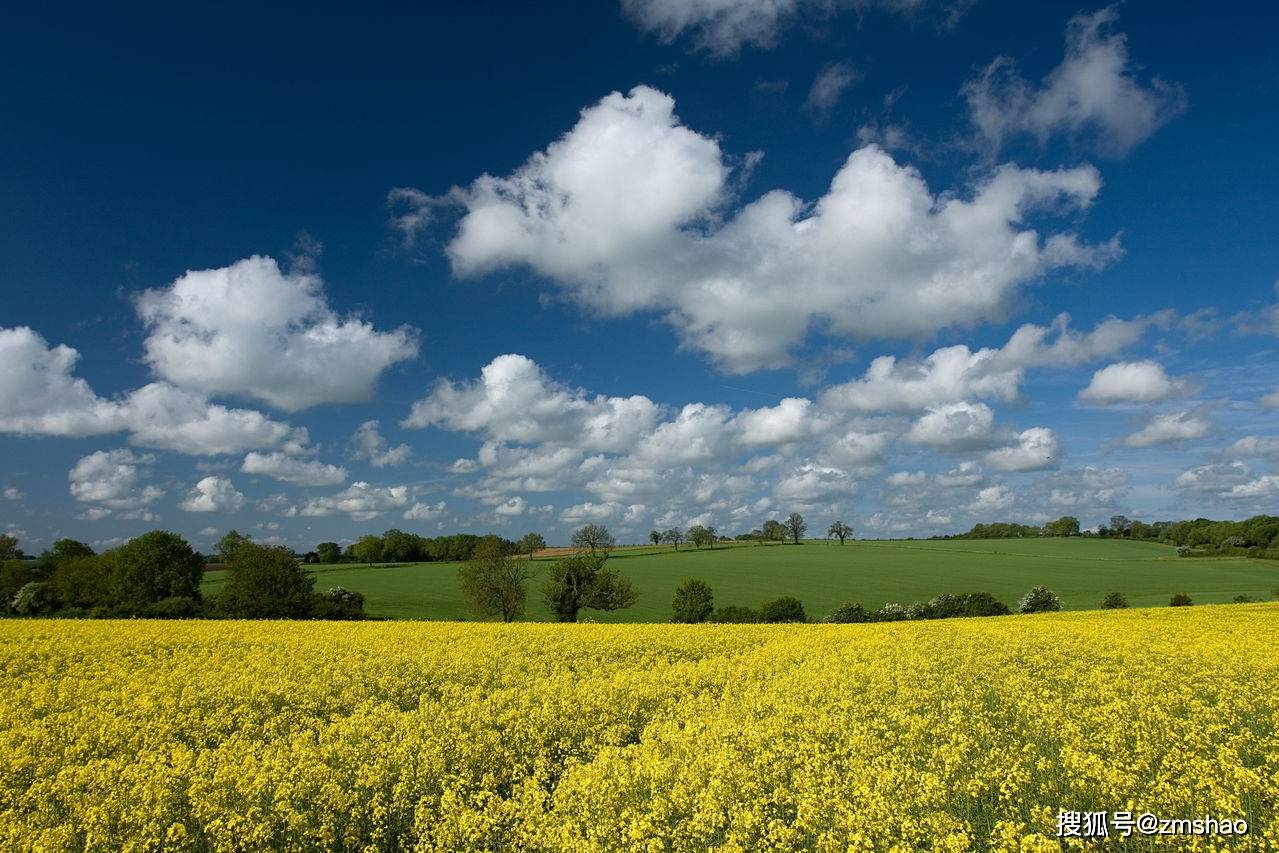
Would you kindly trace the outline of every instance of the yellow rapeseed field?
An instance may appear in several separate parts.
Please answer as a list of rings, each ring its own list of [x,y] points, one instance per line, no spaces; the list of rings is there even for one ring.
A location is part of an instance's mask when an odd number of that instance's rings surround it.
[[[4,849],[421,850],[1058,850],[1057,811],[1131,810],[1180,819],[1208,815],[1247,819],[1251,830],[1228,849],[1279,850],[1279,605],[1239,605],[875,625],[670,626],[24,621],[0,622],[0,846]],[[1225,840],[1179,836],[1160,843],[1187,849],[1227,849]],[[1151,840],[1133,836],[1126,847],[1153,850]]]

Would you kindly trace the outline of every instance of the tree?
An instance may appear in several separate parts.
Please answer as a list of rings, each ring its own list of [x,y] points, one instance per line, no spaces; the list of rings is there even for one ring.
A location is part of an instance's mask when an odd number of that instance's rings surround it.
[[[369,565],[383,560],[383,543],[381,537],[374,535],[367,535],[362,537],[355,543],[351,547],[352,556],[358,561]]]
[[[859,603],[846,603],[836,608],[827,618],[826,622],[839,624],[852,623],[863,623],[872,621],[873,615],[869,612]]]
[[[607,552],[615,546],[615,539],[605,526],[589,523],[573,532],[571,539],[571,545],[576,548],[587,548],[593,555],[598,549]]]
[[[844,544],[845,540],[853,535],[852,528],[840,521],[835,521],[829,528],[827,533],[828,537],[832,536],[838,538],[841,545]]]
[[[484,616],[501,616],[504,623],[512,622],[524,613],[527,597],[527,582],[535,573],[529,561],[514,561],[505,552],[499,540],[494,539],[480,542],[471,559],[458,568],[463,592],[477,612]]]
[[[313,613],[316,619],[335,620],[358,620],[364,618],[364,596],[358,592],[347,590],[341,586],[331,588],[323,593],[313,596]]]
[[[549,579],[543,589],[543,599],[561,622],[575,622],[581,609],[612,611],[632,606],[637,599],[637,594],[630,581],[614,570],[606,568],[607,554],[576,553],[552,563]]]
[[[1174,607],[1191,606],[1193,602],[1190,596],[1184,593],[1178,593],[1171,596],[1170,601],[1170,606]]]
[[[714,623],[731,624],[752,624],[760,621],[758,612],[750,608],[733,605],[716,609],[712,614],[709,621]]]
[[[17,547],[19,540],[15,537],[9,534],[0,534],[0,560],[20,560],[24,558],[23,552]]]
[[[1114,536],[1124,537],[1128,532],[1132,523],[1128,518],[1122,515],[1111,516],[1110,523],[1110,528]]]
[[[649,539],[654,546],[660,545],[663,540],[663,536],[662,533],[656,530],[652,530],[649,535]]]
[[[1110,592],[1101,600],[1101,609],[1126,609],[1129,605],[1125,596],[1119,592]]]
[[[300,565],[290,549],[281,546],[267,547],[244,539],[235,548],[232,558],[227,564],[227,583],[217,601],[218,608],[229,617],[253,619],[276,618],[304,619],[312,615],[312,594],[315,578]]]
[[[120,602],[135,612],[163,599],[182,598],[197,602],[201,600],[200,586],[204,569],[204,558],[194,552],[183,538],[171,532],[155,530],[136,537],[114,551],[115,569],[114,576],[117,596]]]
[[[709,585],[700,580],[692,579],[686,581],[676,589],[673,599],[673,622],[691,624],[705,622],[714,610],[713,593]]]
[[[338,543],[332,542],[322,542],[317,546],[316,551],[320,564],[334,564],[340,562],[342,551],[341,547]]]
[[[547,547],[546,539],[539,533],[527,533],[519,542],[517,546],[519,553],[528,555],[528,560],[532,560],[534,553]]]
[[[678,551],[679,544],[684,541],[684,533],[678,528],[672,528],[665,531],[662,535],[664,541],[673,545],[675,550]]]
[[[115,589],[113,584],[114,556],[109,552],[101,556],[85,555],[68,557],[58,562],[48,581],[51,592],[63,607],[81,608],[86,609],[114,604]]]
[[[14,559],[0,561],[0,612],[7,608],[21,588],[33,580],[31,566],[27,561]]]
[[[1078,517],[1068,516],[1064,516],[1054,521],[1048,522],[1044,527],[1044,534],[1048,536],[1059,537],[1079,536],[1080,532],[1080,523]]]
[[[56,541],[50,549],[44,551],[36,562],[32,578],[39,580],[46,580],[50,578],[58,566],[67,560],[79,557],[93,556],[96,552],[89,546],[74,539],[64,538]]]
[[[418,549],[416,536],[397,529],[389,529],[382,536],[382,550],[381,561],[390,562],[408,562],[413,560]]]
[[[22,587],[15,596],[10,605],[11,609],[20,616],[35,616],[47,614],[54,609],[55,603],[46,582],[29,582]]]
[[[798,545],[801,538],[807,529],[807,525],[802,516],[798,513],[793,512],[788,517],[784,524],[786,534],[792,538],[794,544]]]
[[[770,623],[806,622],[807,618],[802,603],[796,598],[789,596],[786,596],[764,603],[759,610],[760,622]]]
[[[784,541],[787,534],[785,525],[775,520],[770,519],[764,522],[762,529],[763,538],[767,541]]]
[[[252,537],[241,534],[232,528],[217,543],[216,548],[221,563],[230,563],[234,558],[236,552],[242,544],[251,541]]]
[[[1059,598],[1056,594],[1042,586],[1036,586],[1026,593],[1019,602],[1018,611],[1023,614],[1044,612],[1059,611],[1061,607]]]
[[[713,544],[715,537],[713,528],[709,528],[702,525],[694,525],[687,531],[687,539],[691,542],[699,549],[704,545]]]

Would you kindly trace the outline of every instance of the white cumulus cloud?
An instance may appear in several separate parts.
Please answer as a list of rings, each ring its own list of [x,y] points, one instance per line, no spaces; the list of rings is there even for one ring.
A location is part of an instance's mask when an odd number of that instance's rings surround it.
[[[1088,386],[1079,392],[1078,396],[1081,401],[1101,405],[1108,405],[1124,403],[1146,403],[1157,402],[1184,395],[1192,390],[1193,386],[1188,381],[1169,378],[1161,364],[1151,360],[1134,362],[1120,362],[1109,365],[1095,372]]]
[[[244,495],[236,489],[229,478],[217,476],[208,476],[199,481],[178,507],[187,512],[235,512],[243,507],[245,500]]]
[[[355,458],[367,460],[375,467],[387,467],[403,464],[411,456],[411,450],[407,444],[402,443],[394,447],[381,435],[377,419],[363,422],[351,439]]]
[[[313,460],[305,460],[280,452],[265,453],[249,452],[243,461],[241,469],[244,473],[268,476],[281,481],[304,486],[313,486],[336,485],[345,482],[347,475],[346,468]]]

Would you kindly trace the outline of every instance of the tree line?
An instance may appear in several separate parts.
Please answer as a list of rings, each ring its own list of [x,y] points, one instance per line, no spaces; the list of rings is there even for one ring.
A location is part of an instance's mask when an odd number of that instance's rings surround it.
[[[218,595],[206,598],[201,589],[208,558],[196,552],[184,538],[171,532],[156,529],[100,554],[86,544],[65,537],[34,560],[25,560],[14,538],[0,544],[0,609],[10,615],[104,618],[244,618],[363,619],[363,595],[340,587],[315,592],[315,575],[304,568],[290,548],[258,544],[232,530],[219,544],[219,559],[224,563],[226,582]]]
[[[1038,526],[1010,523],[978,524],[965,533],[931,537],[937,539],[990,539],[1080,536],[1127,539],[1158,542],[1178,546],[1181,556],[1195,556],[1229,554],[1279,559],[1279,516],[1259,515],[1239,521],[1199,518],[1192,520],[1144,522],[1115,514],[1107,525],[1101,525],[1094,531],[1081,531],[1079,519],[1073,516],[1065,516]]]

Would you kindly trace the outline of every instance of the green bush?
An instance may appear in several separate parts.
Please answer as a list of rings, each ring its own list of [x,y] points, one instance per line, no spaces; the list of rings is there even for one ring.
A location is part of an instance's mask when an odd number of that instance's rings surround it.
[[[710,586],[703,581],[695,579],[690,579],[681,584],[676,590],[673,597],[673,622],[691,624],[705,622],[711,615],[714,609],[713,592]]]
[[[1102,609],[1125,609],[1129,607],[1128,599],[1120,592],[1110,592],[1102,600],[1100,605]]]
[[[887,622],[903,621],[909,618],[907,610],[897,603],[887,603],[873,614],[874,621]]]
[[[759,610],[760,622],[767,623],[789,623],[806,622],[807,618],[803,605],[798,599],[790,596],[784,596],[777,599],[764,603]]]
[[[1043,586],[1036,586],[1026,593],[1019,602],[1019,612],[1024,614],[1057,611],[1061,610],[1060,598],[1054,593]]]
[[[750,608],[739,606],[729,606],[716,609],[712,614],[709,621],[716,623],[731,624],[749,624],[761,621],[758,612]]]
[[[1249,596],[1245,594],[1241,594],[1236,596],[1232,599],[1233,603],[1253,603],[1254,599]]]
[[[826,618],[826,622],[838,624],[863,623],[873,621],[873,615],[860,604],[856,603],[847,603],[838,607]]]
[[[305,571],[288,548],[262,546],[244,538],[237,543],[227,564],[227,584],[216,602],[218,611],[229,617],[250,619],[271,618],[305,619],[311,616],[313,610],[312,591],[315,581],[314,576]]]
[[[200,586],[204,569],[204,561],[183,538],[171,532],[157,530],[146,533],[127,542],[114,552],[116,596],[122,605],[140,613],[150,605],[167,598],[180,597],[200,601]]]
[[[1193,604],[1191,597],[1187,594],[1183,593],[1177,593],[1170,597],[1170,606],[1174,607],[1189,606]]]
[[[321,594],[315,595],[313,599],[313,609],[312,614],[316,619],[335,620],[359,620],[365,618],[364,607],[364,596],[360,593],[348,590],[342,587],[334,587]]]

